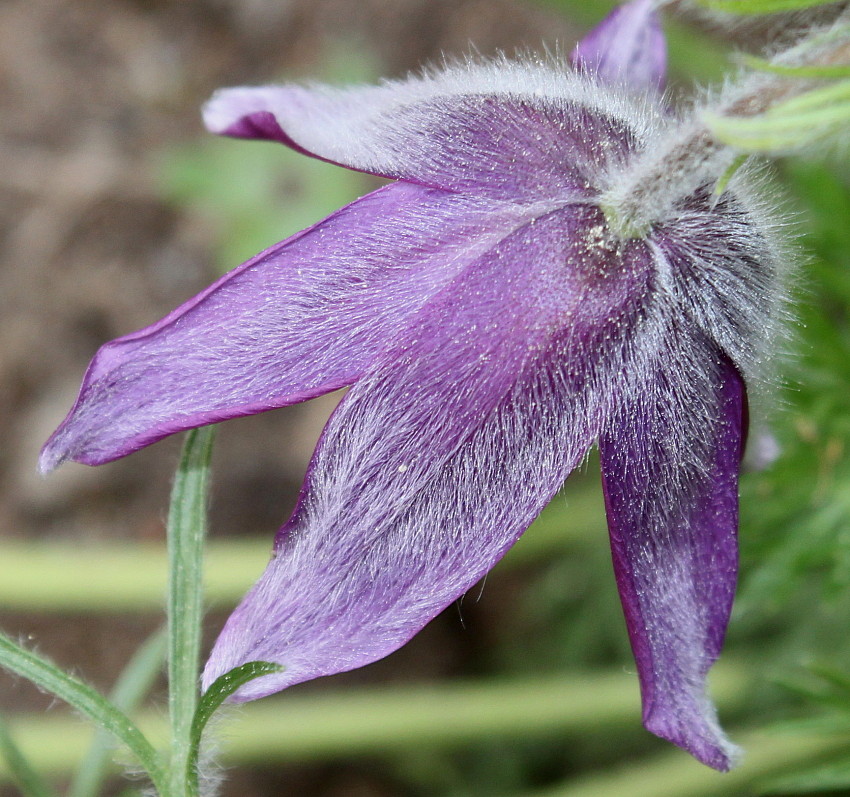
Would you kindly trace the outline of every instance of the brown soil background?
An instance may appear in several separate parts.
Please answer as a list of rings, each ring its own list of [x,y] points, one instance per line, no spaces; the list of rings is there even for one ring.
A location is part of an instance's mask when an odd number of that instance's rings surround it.
[[[6,0],[0,4],[0,441],[0,535],[41,540],[161,539],[169,485],[180,442],[169,439],[129,458],[98,469],[68,464],[45,481],[34,471],[38,449],[71,405],[87,362],[101,343],[154,321],[214,279],[210,229],[164,200],[151,167],[150,154],[201,138],[199,107],[217,86],[268,82],[283,74],[309,76],[320,72],[324,57],[339,40],[369,49],[382,75],[397,76],[442,56],[469,52],[471,42],[483,54],[576,39],[565,20],[534,5],[499,0]],[[325,400],[223,425],[216,452],[212,534],[271,535],[290,510],[307,460],[332,403]],[[139,641],[160,623],[160,616],[26,615],[0,608],[0,626],[106,690]],[[475,668],[475,650],[486,641],[486,621],[459,625],[456,612],[434,624],[390,661],[307,687],[319,689],[352,683],[401,681],[467,673]],[[392,778],[364,762],[232,772],[223,794],[242,797],[281,795],[365,796],[400,794]],[[52,701],[20,681],[0,674],[0,707],[4,712],[54,710]],[[497,596],[469,612],[498,612]],[[223,618],[211,616],[207,628],[211,639]]]

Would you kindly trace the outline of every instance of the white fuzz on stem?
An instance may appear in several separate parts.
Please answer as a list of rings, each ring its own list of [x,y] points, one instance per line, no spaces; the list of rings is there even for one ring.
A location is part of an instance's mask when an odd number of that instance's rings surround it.
[[[706,183],[715,183],[724,175],[740,154],[736,149],[716,139],[703,119],[708,115],[740,117],[755,116],[812,88],[817,81],[764,72],[748,72],[737,81],[729,84],[717,97],[695,106],[679,125],[673,125],[665,137],[635,160],[601,198],[601,206],[613,231],[624,239],[643,237],[652,226],[674,214],[678,203]],[[850,26],[844,17],[834,25],[812,32],[801,42],[775,56],[771,63],[784,66],[826,66],[850,63]]]

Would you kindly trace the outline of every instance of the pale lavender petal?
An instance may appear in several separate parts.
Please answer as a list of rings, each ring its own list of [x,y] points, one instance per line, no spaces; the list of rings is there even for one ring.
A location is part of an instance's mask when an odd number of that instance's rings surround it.
[[[275,140],[308,154],[355,169],[447,189],[520,202],[533,201],[544,196],[565,201],[590,194],[601,173],[622,162],[638,143],[644,122],[655,114],[644,101],[628,111],[625,98],[613,98],[573,71],[501,61],[493,64],[459,66],[439,73],[376,86],[341,89],[326,87],[273,86],[228,89],[217,92],[205,108],[204,119],[210,131],[231,136]]]
[[[68,458],[89,464],[107,462],[180,430],[294,403],[348,385],[407,327],[409,316],[461,269],[527,218],[516,206],[500,205],[400,182],[380,189],[335,213],[326,220],[255,257],[152,326],[104,345],[89,366],[77,403],[45,446],[40,465],[48,471]]]
[[[692,329],[671,322],[660,359],[623,398],[600,439],[602,472],[615,570],[641,684],[644,724],[648,730],[686,749],[705,764],[725,772],[734,762],[736,750],[719,728],[715,710],[706,693],[706,677],[721,648],[733,600],[737,570],[737,483],[745,422],[745,388],[741,378],[729,359]]]
[[[655,8],[657,0],[633,0],[616,8],[575,47],[571,59],[575,66],[597,75],[602,81],[611,84],[625,84],[638,91],[652,90],[663,91],[666,83],[666,43],[661,27],[660,17]]]
[[[304,680],[358,667],[391,653],[485,574],[541,510],[595,439],[643,317],[650,261],[645,244],[635,241],[610,250],[600,238],[603,217],[595,208],[577,207],[552,213],[517,231],[466,271],[418,314],[408,335],[348,393],[327,426],[312,462],[296,513],[278,535],[274,556],[263,576],[229,620],[212,653],[204,677],[205,684],[234,666],[255,659],[280,662],[285,672],[250,683],[239,692],[239,700],[260,697]]]

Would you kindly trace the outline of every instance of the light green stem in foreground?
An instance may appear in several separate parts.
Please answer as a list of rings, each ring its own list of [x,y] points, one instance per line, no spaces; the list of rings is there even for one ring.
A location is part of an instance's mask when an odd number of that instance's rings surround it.
[[[206,532],[206,512],[211,459],[215,427],[209,426],[190,431],[187,435],[172,492],[168,523],[169,588],[167,609],[168,633],[169,710],[171,726],[171,754],[169,775],[172,797],[183,797],[190,793],[185,773],[192,749],[191,735],[193,718],[198,704],[198,679],[203,606],[203,549]]]
[[[26,678],[38,686],[63,700],[124,743],[135,755],[151,779],[160,797],[169,795],[158,754],[147,739],[130,719],[95,690],[36,655],[17,645],[4,635],[0,635],[0,665]]]
[[[640,733],[640,695],[635,674],[614,670],[604,673],[587,673],[517,679],[507,678],[416,686],[348,689],[342,692],[315,694],[293,692],[248,703],[220,722],[217,754],[224,763],[269,765],[274,762],[336,759],[357,755],[385,756],[425,748],[441,748],[496,739],[565,739],[603,732],[609,740]],[[19,744],[40,771],[58,775],[71,766],[85,744],[84,730],[74,718],[32,716],[15,720],[12,726]],[[712,669],[711,692],[722,710],[742,705],[751,692],[747,670],[726,658]],[[140,726],[152,737],[163,733],[164,719],[155,711],[139,717]],[[0,765],[0,781],[7,777]]]
[[[80,544],[41,542],[37,545],[13,539],[0,539],[0,605],[20,611],[52,611],[59,610],[105,614],[133,611],[159,611],[166,586],[166,553],[163,546],[152,543],[99,542],[95,548]],[[568,485],[497,566],[496,573],[549,560],[553,557],[599,544],[607,533],[601,494],[595,481],[592,488],[579,484]],[[259,577],[269,558],[271,536],[255,539],[219,539],[208,542],[205,558],[205,599],[208,604],[231,608]]]
[[[166,634],[162,628],[145,641],[136,652],[120,676],[110,695],[111,702],[119,709],[129,714],[133,713],[147,694],[161,669],[165,658],[166,646]],[[95,734],[90,747],[81,761],[68,791],[68,797],[95,797],[99,794],[105,776],[109,771],[112,757],[111,738],[105,731],[99,729]]]

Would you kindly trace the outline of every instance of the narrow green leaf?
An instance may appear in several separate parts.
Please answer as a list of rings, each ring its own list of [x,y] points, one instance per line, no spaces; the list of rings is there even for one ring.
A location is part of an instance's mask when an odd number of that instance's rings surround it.
[[[850,697],[850,673],[829,664],[825,663],[814,662],[807,665],[807,669],[814,675],[831,685],[837,693]]]
[[[34,769],[14,741],[4,718],[0,716],[0,752],[14,781],[22,793],[22,797],[55,797],[55,793]]]
[[[698,0],[699,4],[710,9],[740,15],[752,15],[767,14],[809,8],[821,5],[825,5],[832,0]]]
[[[110,696],[111,702],[119,709],[129,714],[134,712],[150,689],[159,673],[165,658],[166,646],[166,635],[164,629],[160,629],[145,641],[136,652],[120,676]],[[111,737],[104,730],[98,729],[86,754],[79,766],[68,792],[68,797],[96,797],[108,771],[111,758]]]
[[[283,671],[282,667],[276,663],[256,661],[244,664],[224,674],[215,680],[202,697],[192,722],[191,735],[191,748],[187,763],[185,781],[188,785],[187,796],[194,797],[198,794],[198,759],[203,732],[210,718],[226,699],[233,694],[243,685],[257,678]]]
[[[792,66],[781,64],[776,64],[761,58],[750,55],[743,55],[740,60],[744,65],[753,69],[794,78],[818,78],[829,79],[850,77],[850,65],[840,65],[818,66],[809,65],[805,66]]]
[[[166,788],[165,777],[155,750],[133,722],[126,715],[93,689],[35,654],[19,646],[6,636],[0,633],[0,665],[28,679],[38,686],[63,700],[124,743],[133,753],[149,776],[161,797],[166,797],[170,794]]]
[[[203,612],[203,549],[206,532],[206,512],[214,431],[213,425],[188,432],[172,491],[167,533],[169,566],[168,617],[168,653],[169,703],[172,737],[171,781],[175,797],[185,793],[186,783],[183,777],[192,748],[191,736],[193,719],[197,705],[201,627]]]
[[[678,751],[668,751],[653,757],[645,757],[628,766],[606,768],[583,777],[573,779],[561,785],[537,791],[527,797],[657,797],[724,797],[763,794],[762,784],[766,777],[776,777],[801,764],[807,764],[846,749],[850,738],[847,734],[820,737],[809,735],[780,735],[756,731],[734,737],[746,751],[740,765],[727,773],[714,772]]]
[[[807,92],[775,106],[763,114],[751,117],[728,117],[706,113],[704,119],[715,136],[726,143],[738,148],[752,152],[788,152],[837,134],[845,133],[850,125],[850,80]]]
[[[771,793],[790,794],[799,795],[820,792],[830,792],[850,790],[850,759],[845,757],[842,761],[825,763],[815,767],[807,767],[798,772],[783,777],[770,780],[765,785],[765,790]]]
[[[748,155],[741,155],[736,157],[717,182],[715,186],[714,193],[717,197],[723,194],[732,178],[738,170],[742,167],[749,157]]]

